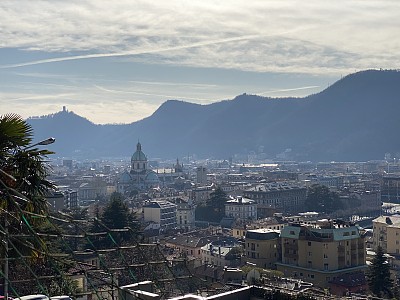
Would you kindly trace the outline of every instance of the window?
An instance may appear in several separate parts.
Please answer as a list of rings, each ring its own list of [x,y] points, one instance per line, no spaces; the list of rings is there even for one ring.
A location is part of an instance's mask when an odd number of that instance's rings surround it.
[[[308,246],[311,246],[311,242],[308,242]]]
[[[290,235],[295,235],[295,232],[294,231],[290,231]]]
[[[312,252],[308,252],[308,256],[311,257],[312,256]]]
[[[324,259],[327,259],[328,257],[326,253],[323,254]]]
[[[329,266],[326,262],[324,265],[324,270],[329,270]]]

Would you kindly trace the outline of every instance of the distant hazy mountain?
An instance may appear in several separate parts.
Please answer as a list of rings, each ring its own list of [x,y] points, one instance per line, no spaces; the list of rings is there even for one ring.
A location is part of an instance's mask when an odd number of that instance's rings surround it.
[[[245,154],[253,151],[257,153],[261,145],[269,158],[290,149],[289,158],[301,160],[359,160],[380,159],[387,152],[396,153],[400,152],[400,139],[398,134],[400,127],[400,72],[370,70],[348,75],[320,93],[303,98],[268,98],[251,95],[241,95],[232,100],[219,102],[208,105],[200,105],[181,101],[169,100],[163,104],[149,117],[131,124],[117,125],[96,125],[72,112],[64,111],[38,118],[32,118],[28,120],[32,125],[37,139],[53,136],[58,140],[51,147],[59,156],[92,158],[129,156],[134,152],[138,138],[142,144],[143,150],[151,157],[165,157],[172,158],[196,154],[200,157],[227,158],[237,153]]]

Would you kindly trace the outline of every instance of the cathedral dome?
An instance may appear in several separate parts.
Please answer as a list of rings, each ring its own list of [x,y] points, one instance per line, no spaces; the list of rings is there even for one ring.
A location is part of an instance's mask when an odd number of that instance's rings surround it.
[[[132,179],[129,173],[125,170],[120,176],[118,181],[120,181],[118,182],[124,184],[128,184],[130,183]]]
[[[132,162],[137,161],[142,161],[140,162],[147,161],[147,159],[146,155],[142,152],[141,147],[141,145],[139,141],[137,144],[137,148],[135,152],[132,156],[131,160]]]
[[[159,179],[157,175],[154,171],[149,171],[146,176],[145,179],[146,184],[149,185],[154,185],[159,183]]]

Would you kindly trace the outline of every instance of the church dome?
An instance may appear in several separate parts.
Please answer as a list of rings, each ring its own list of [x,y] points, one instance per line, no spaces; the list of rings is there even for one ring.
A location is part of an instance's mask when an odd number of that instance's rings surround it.
[[[132,179],[129,173],[125,170],[120,176],[118,181],[120,182],[118,183],[124,184],[128,184],[130,183]]]
[[[159,183],[159,179],[157,175],[154,171],[149,171],[146,176],[145,180],[146,184],[150,185],[154,184],[158,184]]]
[[[132,162],[135,161],[147,161],[147,159],[146,155],[142,152],[141,147],[141,145],[139,141],[137,144],[137,148],[135,153],[132,156],[131,160]]]

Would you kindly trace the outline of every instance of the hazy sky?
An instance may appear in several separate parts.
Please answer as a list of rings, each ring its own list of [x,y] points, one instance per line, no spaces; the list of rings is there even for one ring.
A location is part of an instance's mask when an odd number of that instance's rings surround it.
[[[15,112],[25,117],[53,113],[61,110],[63,105],[96,123],[129,123],[149,116],[167,99],[177,99],[204,104],[232,98],[243,93],[257,94],[271,97],[302,96],[318,92],[341,77],[355,71],[372,68],[400,69],[400,1],[337,0],[333,1],[320,0],[294,1],[287,0],[207,1],[152,1],[52,0],[46,1],[24,0],[1,0],[0,5],[0,114]]]

